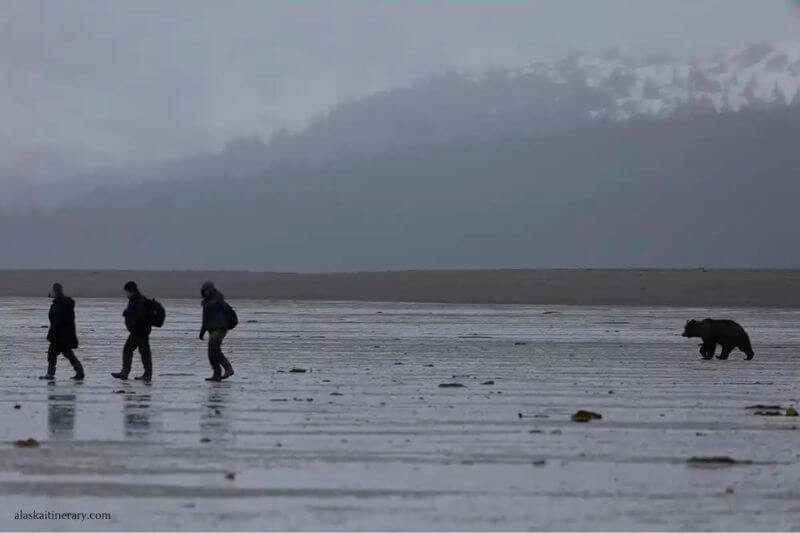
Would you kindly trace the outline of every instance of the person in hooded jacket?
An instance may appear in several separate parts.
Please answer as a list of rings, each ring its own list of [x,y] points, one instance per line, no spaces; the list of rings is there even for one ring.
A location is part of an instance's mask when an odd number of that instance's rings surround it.
[[[135,377],[135,379],[149,382],[152,378],[152,358],[149,337],[152,330],[152,318],[149,308],[148,300],[139,291],[137,284],[131,280],[123,286],[129,301],[123,314],[129,335],[123,348],[122,369],[119,373],[112,373],[113,377],[123,380],[127,380],[132,367],[133,352],[138,349],[140,353],[144,371],[143,375]]]
[[[228,378],[234,374],[232,366],[221,350],[221,346],[229,328],[228,317],[224,297],[222,293],[218,291],[212,282],[208,281],[201,286],[202,306],[203,310],[201,331],[199,338],[204,339],[205,333],[209,331],[208,350],[208,358],[214,374],[205,381],[220,381]]]
[[[63,288],[60,283],[53,283],[51,296],[53,300],[49,312],[49,318],[50,326],[48,331],[47,340],[49,341],[47,373],[41,379],[53,380],[55,376],[58,355],[62,354],[66,357],[73,367],[75,374],[71,379],[78,380],[84,380],[84,370],[80,362],[73,352],[78,346],[78,340],[76,334],[74,309],[75,305],[74,299],[64,296]]]

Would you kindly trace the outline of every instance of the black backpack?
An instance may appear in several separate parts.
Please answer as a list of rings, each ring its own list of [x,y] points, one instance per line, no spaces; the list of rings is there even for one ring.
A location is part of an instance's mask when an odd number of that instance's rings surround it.
[[[224,307],[224,311],[227,323],[227,329],[230,330],[234,329],[238,324],[238,317],[236,311],[226,302]]]
[[[165,320],[166,316],[166,312],[164,307],[161,303],[154,299],[150,299],[147,304],[150,321],[150,324],[155,327],[160,328],[164,325]]]

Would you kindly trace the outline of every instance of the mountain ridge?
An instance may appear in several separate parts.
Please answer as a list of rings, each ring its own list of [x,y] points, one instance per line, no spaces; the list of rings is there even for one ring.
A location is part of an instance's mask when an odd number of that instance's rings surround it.
[[[680,117],[666,120],[598,121],[589,126],[547,135],[511,135],[485,140],[464,140],[429,144],[373,158],[342,159],[322,165],[282,165],[247,178],[217,177],[143,184],[134,188],[109,190],[82,204],[35,216],[0,215],[0,238],[9,244],[7,254],[0,255],[0,268],[49,266],[65,268],[193,269],[314,271],[403,269],[605,267],[689,267],[792,268],[800,264],[800,251],[795,212],[800,186],[796,174],[800,161],[795,139],[800,138],[800,107]]]
[[[571,130],[600,121],[621,121],[641,119],[666,120],[676,117],[800,107],[800,41],[776,43],[758,43],[704,59],[678,59],[664,54],[644,57],[612,51],[602,54],[576,53],[552,62],[535,62],[521,68],[494,68],[477,73],[449,72],[405,88],[396,88],[342,103],[316,119],[302,131],[292,134],[279,130],[267,143],[256,136],[235,138],[220,152],[199,154],[149,168],[108,170],[30,191],[14,187],[0,207],[7,209],[39,205],[45,209],[76,202],[96,188],[134,188],[137,182],[206,179],[235,179],[261,174],[279,165],[316,165],[337,159],[377,157],[414,149],[418,147],[463,139],[486,140],[506,136],[533,136]]]

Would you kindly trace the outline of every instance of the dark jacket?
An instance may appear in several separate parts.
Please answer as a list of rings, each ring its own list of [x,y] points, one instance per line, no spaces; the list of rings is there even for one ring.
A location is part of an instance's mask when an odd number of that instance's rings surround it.
[[[49,316],[50,326],[47,337],[48,341],[57,345],[73,349],[78,347],[78,340],[76,335],[74,307],[75,303],[73,299],[65,296],[61,296],[54,299],[49,310]]]
[[[202,325],[202,331],[228,330],[228,318],[225,309],[225,302],[223,294],[215,288],[211,287],[206,294],[202,301],[203,312]]]
[[[139,293],[133,298],[129,299],[127,307],[123,314],[125,318],[125,323],[128,331],[132,334],[139,337],[148,337],[152,329],[150,314],[148,308],[148,303],[146,298]]]

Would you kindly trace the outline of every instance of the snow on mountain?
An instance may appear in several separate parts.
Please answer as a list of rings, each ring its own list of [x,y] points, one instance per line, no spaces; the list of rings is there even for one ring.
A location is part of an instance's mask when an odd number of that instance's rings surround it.
[[[755,43],[728,53],[702,59],[678,59],[665,54],[642,57],[630,53],[610,52],[601,55],[575,54],[553,62],[537,62],[522,68],[491,68],[481,72],[451,72],[408,87],[392,89],[342,104],[312,123],[306,130],[284,144],[298,158],[317,161],[346,154],[370,155],[396,151],[421,144],[442,142],[462,138],[488,139],[500,136],[535,135],[570,128],[588,120],[624,120],[640,117],[664,119],[677,116],[765,109],[800,104],[800,42]]]
[[[703,60],[678,60],[666,55],[637,58],[613,52],[601,56],[575,55],[554,63],[536,63],[514,73],[514,77],[523,78],[527,76],[544,77],[555,83],[564,85],[578,81],[611,97],[611,104],[590,110],[589,115],[596,118],[626,119],[641,115],[662,117],[667,116],[688,105],[699,106],[719,112],[740,110],[745,108],[786,105],[800,101],[800,42],[753,44],[730,53]]]
[[[298,134],[275,136],[266,151],[255,158],[257,164],[267,165],[282,161],[320,162],[345,157],[369,157],[465,138],[489,140],[500,137],[537,135],[572,128],[586,121],[599,120],[623,120],[641,117],[664,119],[683,115],[733,112],[745,109],[769,109],[790,105],[800,105],[800,42],[754,44],[706,59],[678,59],[665,54],[642,57],[630,53],[610,52],[601,55],[575,54],[553,62],[537,62],[523,68],[493,68],[480,72],[449,72],[410,86],[391,89],[343,103],[315,120]],[[251,152],[260,154],[261,148],[255,147]]]

